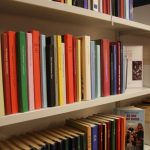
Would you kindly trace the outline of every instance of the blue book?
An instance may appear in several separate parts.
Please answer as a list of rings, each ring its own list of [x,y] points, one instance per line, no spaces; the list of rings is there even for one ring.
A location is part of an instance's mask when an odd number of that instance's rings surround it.
[[[91,140],[92,146],[92,150],[98,150],[98,145],[99,147],[98,140],[98,125],[94,125],[91,129],[93,130],[91,130],[92,134],[91,132],[92,138],[92,142]]]
[[[117,94],[117,45],[116,44],[112,44],[111,46],[110,55],[111,59],[110,60],[111,72],[110,70],[111,74],[111,92],[110,90],[112,96],[113,95]]]
[[[90,48],[91,62],[91,99],[95,99],[96,98],[95,93],[95,41],[90,41]]]
[[[47,87],[46,72],[46,35],[41,35],[40,40],[41,38],[40,49],[40,56],[41,70],[41,85],[42,99],[42,107],[45,107],[43,108],[47,107]]]

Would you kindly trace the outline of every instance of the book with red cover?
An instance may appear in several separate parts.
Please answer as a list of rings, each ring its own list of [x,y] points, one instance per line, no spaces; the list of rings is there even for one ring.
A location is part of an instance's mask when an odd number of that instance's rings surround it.
[[[32,43],[33,49],[32,47],[33,53],[33,66],[34,82],[34,91],[35,105],[35,109],[37,109],[41,108],[42,103],[41,96],[41,85],[40,78],[41,80],[40,69],[40,35],[39,31],[34,30],[30,33],[32,33]]]
[[[9,68],[9,60],[8,56],[9,58],[8,52],[9,54],[8,49],[8,37],[7,33],[2,33],[1,38],[1,47],[2,51],[0,52],[2,52],[1,57],[2,55],[2,69],[3,79],[4,95],[5,110],[5,114],[7,115],[12,113],[11,102],[10,87],[10,78],[9,73],[10,75],[9,71],[10,73]]]
[[[107,14],[107,5],[106,0],[102,0],[102,3],[103,7],[102,5],[103,9],[103,13]]]
[[[107,0],[107,14],[110,14],[111,4],[111,0]]]
[[[77,101],[77,84],[76,86],[77,78],[77,69],[76,62],[77,64],[76,59],[77,59],[76,52],[77,40],[74,36],[73,38],[73,77],[74,81],[73,79],[74,83],[74,100]]]
[[[120,75],[122,74],[120,74],[121,70],[121,44],[118,40],[117,45],[117,94],[120,94],[121,93],[121,89],[120,85],[121,79],[120,81],[121,77]]]
[[[11,99],[12,113],[17,113],[18,111],[18,90],[17,77],[17,73],[16,58],[16,32],[12,31],[9,31],[7,32],[8,36],[8,47],[9,51],[8,49],[9,57],[8,56],[9,60],[9,67],[10,75],[9,73],[10,77],[10,91]]]
[[[120,16],[118,17],[124,18],[124,7],[125,9],[124,4],[124,0],[120,0]]]
[[[73,53],[72,40],[73,42],[72,37],[72,35],[68,34],[66,34],[65,36],[64,34],[65,50],[65,56],[66,60],[65,58],[66,75],[66,99],[67,103],[73,103],[74,101],[74,89],[73,74]]]
[[[109,96],[110,94],[110,55],[109,40],[107,39],[102,39],[101,42],[101,80],[102,78],[101,82],[101,86],[102,88],[101,87],[102,96]]]

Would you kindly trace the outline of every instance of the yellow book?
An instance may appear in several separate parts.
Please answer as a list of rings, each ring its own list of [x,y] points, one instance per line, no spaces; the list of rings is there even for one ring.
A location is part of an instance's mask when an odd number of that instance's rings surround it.
[[[65,0],[65,3],[71,5],[72,5],[72,0]]]
[[[0,116],[3,116],[5,114],[4,103],[4,99],[3,86],[2,73],[2,66],[1,53],[1,48],[0,51]]]
[[[77,55],[76,59],[77,65],[77,101],[81,101],[81,41],[79,38],[77,41]]]
[[[56,37],[57,49],[57,60],[58,74],[58,105],[63,105],[64,104],[63,101],[64,101],[63,98],[63,71],[62,56],[62,42],[61,35],[57,35]]]

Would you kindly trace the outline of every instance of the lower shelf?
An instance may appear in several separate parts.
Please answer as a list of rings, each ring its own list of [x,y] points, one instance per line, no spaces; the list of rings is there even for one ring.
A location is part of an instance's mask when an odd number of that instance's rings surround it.
[[[72,104],[68,104],[63,106],[59,106],[47,108],[31,111],[23,113],[19,113],[5,116],[0,117],[0,127],[9,125],[19,123],[36,119],[40,119],[41,118],[53,116],[70,112],[84,109],[89,108],[90,108],[102,105],[116,102],[121,101],[132,98],[136,98],[137,97],[146,95],[150,94],[150,88],[136,88],[132,89],[127,89],[125,93],[123,94],[116,95],[105,97],[100,97],[96,99],[87,101],[77,102]]]
[[[150,150],[150,146],[148,145],[144,145],[144,150]]]

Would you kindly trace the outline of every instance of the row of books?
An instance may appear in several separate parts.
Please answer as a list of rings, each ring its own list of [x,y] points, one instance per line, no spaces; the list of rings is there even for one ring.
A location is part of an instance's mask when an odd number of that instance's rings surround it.
[[[24,149],[28,149],[59,150],[105,150],[109,149],[116,150],[124,150],[125,146],[125,128],[126,118],[121,116],[113,115],[108,115],[96,114],[94,115],[86,118],[74,119],[70,119],[66,120],[66,124],[65,126],[53,129],[49,129],[42,131],[29,133],[24,135],[21,135],[17,137],[12,137],[12,138],[5,141],[1,141],[0,144],[0,149],[4,150],[5,149],[17,149],[15,150]]]
[[[77,6],[80,7],[87,9],[88,9],[102,13],[103,13],[119,17],[131,20],[133,20],[133,0],[53,0],[55,1],[68,4],[71,5]]]
[[[129,68],[135,68],[135,73],[134,86],[140,79],[142,82],[142,71],[140,70],[142,67],[142,61],[136,61],[132,64],[131,56],[129,61],[131,64],[127,65],[126,51],[123,47],[120,41],[116,42],[111,42],[107,39],[91,40],[89,36],[76,37],[70,34],[63,35],[55,35],[47,38],[46,35],[40,33],[39,31],[34,30],[30,33],[9,31],[2,34],[1,41],[1,47],[2,69],[0,68],[1,73],[0,77],[1,91],[0,107],[1,112],[0,114],[4,114],[4,107],[5,109],[5,114],[9,114],[42,108],[55,106],[78,102],[82,100],[90,100],[102,96],[106,96],[124,93],[126,88],[127,66],[129,66]],[[128,52],[132,52],[134,48],[128,47]],[[128,71],[129,77],[132,73],[132,69]],[[129,84],[134,84],[130,80]],[[135,54],[138,50],[136,47]],[[133,54],[132,56],[137,59]]]

